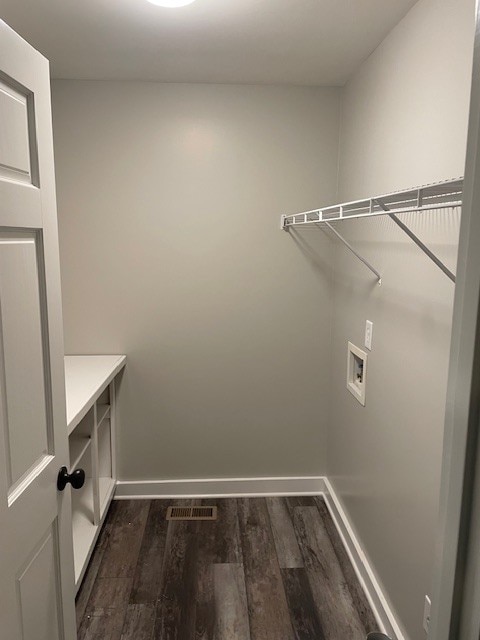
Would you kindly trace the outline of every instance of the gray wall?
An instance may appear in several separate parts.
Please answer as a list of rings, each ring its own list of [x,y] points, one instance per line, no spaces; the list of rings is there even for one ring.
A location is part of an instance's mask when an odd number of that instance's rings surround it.
[[[328,362],[332,305],[330,243],[324,238],[318,260],[279,228],[279,214],[313,207],[318,202],[335,200],[340,90],[330,89],[200,85],[163,85],[151,83],[55,81],[52,87],[66,347],[68,353],[126,353],[129,360],[122,386],[119,443],[119,478],[140,479],[315,475],[325,473],[325,439],[330,371],[322,363]]]
[[[342,232],[382,272],[383,284],[379,288],[365,268],[336,243],[331,418],[328,434],[328,474],[408,635],[413,640],[423,640],[422,619],[425,594],[430,592],[433,548],[437,515],[441,452],[454,285],[388,219],[380,219],[342,224]],[[474,25],[472,0],[451,1],[421,0],[352,78],[344,90],[339,185],[341,201],[447,179],[463,175]],[[403,216],[405,220],[450,267],[455,268],[459,214],[450,212]],[[373,349],[369,357],[366,408],[361,407],[345,387],[347,343],[348,339],[363,348],[366,318],[374,322]]]

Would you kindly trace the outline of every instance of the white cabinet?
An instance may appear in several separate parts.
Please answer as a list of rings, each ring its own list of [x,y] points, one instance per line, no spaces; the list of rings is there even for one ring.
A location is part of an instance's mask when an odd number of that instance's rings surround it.
[[[104,356],[65,356],[66,397],[67,401],[67,422],[69,441],[69,473],[80,467],[85,471],[86,479],[82,489],[72,490],[72,529],[75,571],[75,588],[77,592],[115,490],[116,477],[115,462],[115,427],[117,410],[116,395],[118,388],[118,375],[125,365],[127,357],[118,355]]]

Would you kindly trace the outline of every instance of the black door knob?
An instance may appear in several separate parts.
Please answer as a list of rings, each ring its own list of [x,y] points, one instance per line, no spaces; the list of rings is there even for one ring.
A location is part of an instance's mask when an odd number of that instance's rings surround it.
[[[84,486],[85,478],[85,471],[82,469],[76,469],[73,473],[69,474],[67,469],[64,465],[60,470],[57,479],[57,488],[59,491],[63,491],[68,483],[70,483],[74,489],[79,489]]]

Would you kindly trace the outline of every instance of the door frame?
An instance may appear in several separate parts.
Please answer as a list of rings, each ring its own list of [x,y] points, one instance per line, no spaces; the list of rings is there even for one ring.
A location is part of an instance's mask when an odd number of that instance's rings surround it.
[[[480,8],[477,0],[475,11],[475,37],[472,88],[469,119],[463,201],[453,319],[445,423],[439,517],[432,596],[432,612],[428,637],[431,640],[479,640],[480,634],[480,366]]]

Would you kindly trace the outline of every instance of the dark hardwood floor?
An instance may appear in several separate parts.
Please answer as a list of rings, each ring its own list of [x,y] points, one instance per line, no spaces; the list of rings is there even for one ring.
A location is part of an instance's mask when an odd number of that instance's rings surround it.
[[[189,501],[150,500],[115,501],[112,505],[77,598],[78,640],[364,640],[368,632],[377,630],[375,621],[322,497],[216,499]],[[218,520],[198,522],[165,521],[167,506],[185,504],[218,505]]]

